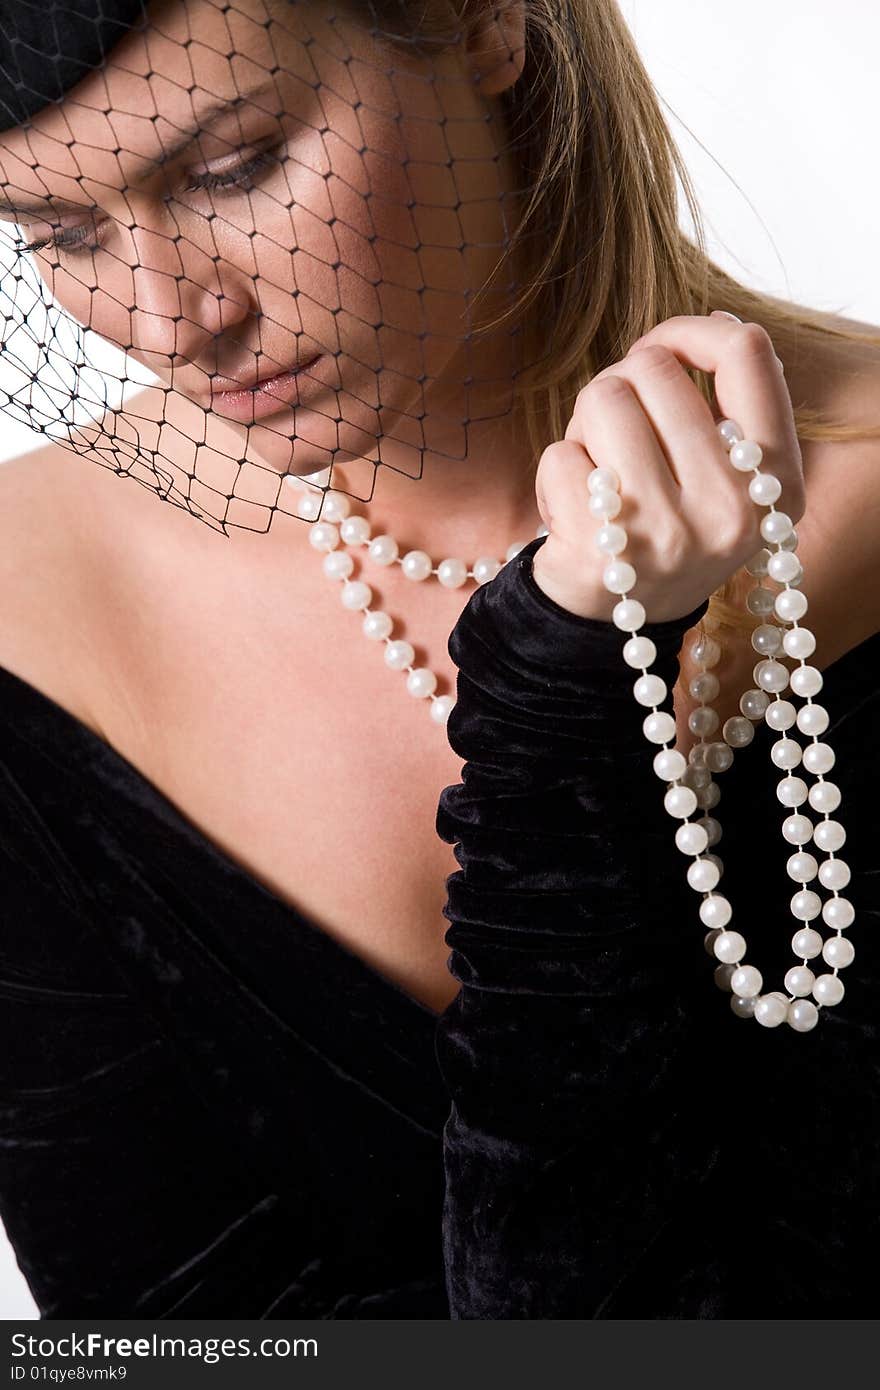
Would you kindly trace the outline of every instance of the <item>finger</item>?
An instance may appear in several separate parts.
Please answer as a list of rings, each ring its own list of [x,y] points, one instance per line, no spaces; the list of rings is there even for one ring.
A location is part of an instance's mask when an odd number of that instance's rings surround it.
[[[772,340],[759,323],[739,323],[723,315],[704,316],[679,316],[663,321],[637,341],[639,345],[659,344],[670,349],[686,366],[712,373],[719,412],[738,423],[745,437],[757,441],[764,455],[762,469],[777,475],[782,485],[782,497],[776,505],[797,521],[804,511],[806,499],[800,450],[790,395],[783,374],[778,369]],[[634,343],[629,352],[635,352],[638,345]]]
[[[711,408],[677,357],[670,349],[658,344],[647,344],[605,370],[629,381],[664,450],[672,472],[689,501],[698,498],[710,513],[718,514],[738,504],[742,491],[741,482],[730,465]]]
[[[623,375],[608,371],[593,379],[579,394],[564,436],[582,444],[595,465],[613,468],[620,478],[623,505],[619,521],[629,529],[649,535],[659,519],[681,511],[678,485],[661,444],[632,387]]]

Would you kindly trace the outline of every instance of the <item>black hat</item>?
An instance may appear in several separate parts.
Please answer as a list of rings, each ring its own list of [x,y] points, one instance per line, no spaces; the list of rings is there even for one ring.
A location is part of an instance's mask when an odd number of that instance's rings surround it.
[[[47,104],[58,101],[90,71],[102,65],[111,48],[130,30],[147,26],[147,0],[70,0],[62,4],[52,0],[0,0],[0,130],[23,123]]]

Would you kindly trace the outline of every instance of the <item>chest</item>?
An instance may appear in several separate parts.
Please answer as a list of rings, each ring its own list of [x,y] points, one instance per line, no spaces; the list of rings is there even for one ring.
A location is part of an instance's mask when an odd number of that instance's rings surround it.
[[[216,618],[192,608],[176,622],[149,624],[128,644],[124,697],[106,709],[106,736],[232,861],[422,1003],[439,1012],[459,989],[447,966],[446,877],[457,868],[452,847],[438,838],[434,822],[442,787],[460,780],[461,761],[449,746],[445,729],[430,719],[429,701],[408,695],[404,675],[385,666],[383,644],[362,638],[359,616],[322,607],[323,593],[314,610],[275,619],[248,606],[223,608]],[[423,628],[416,658],[438,674],[438,692],[455,693],[455,669],[445,647],[454,612]],[[468,594],[458,596],[459,612]]]

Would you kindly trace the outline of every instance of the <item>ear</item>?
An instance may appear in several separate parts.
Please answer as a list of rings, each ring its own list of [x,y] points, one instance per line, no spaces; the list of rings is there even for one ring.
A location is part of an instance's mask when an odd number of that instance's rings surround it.
[[[496,95],[514,85],[522,72],[525,59],[525,9],[523,0],[487,0],[477,11],[472,21],[466,44],[468,59],[475,76],[475,84],[484,96]]]

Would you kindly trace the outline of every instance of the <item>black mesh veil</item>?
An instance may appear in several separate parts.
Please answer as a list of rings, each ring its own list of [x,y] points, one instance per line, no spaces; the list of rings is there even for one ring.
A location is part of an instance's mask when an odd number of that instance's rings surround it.
[[[336,466],[346,463],[346,492],[367,502],[382,466],[419,479],[427,458],[464,458],[471,424],[510,415],[519,376],[546,351],[521,333],[517,265],[527,238],[551,236],[551,229],[523,217],[529,190],[515,157],[515,54],[492,49],[476,75],[489,80],[481,91],[459,45],[470,5],[380,0],[79,0],[69,5],[0,2],[0,175],[5,219],[0,225],[0,409],[84,458],[136,481],[223,533],[233,526],[266,532],[278,510],[305,522],[317,519]],[[493,82],[491,62],[510,71]]]

